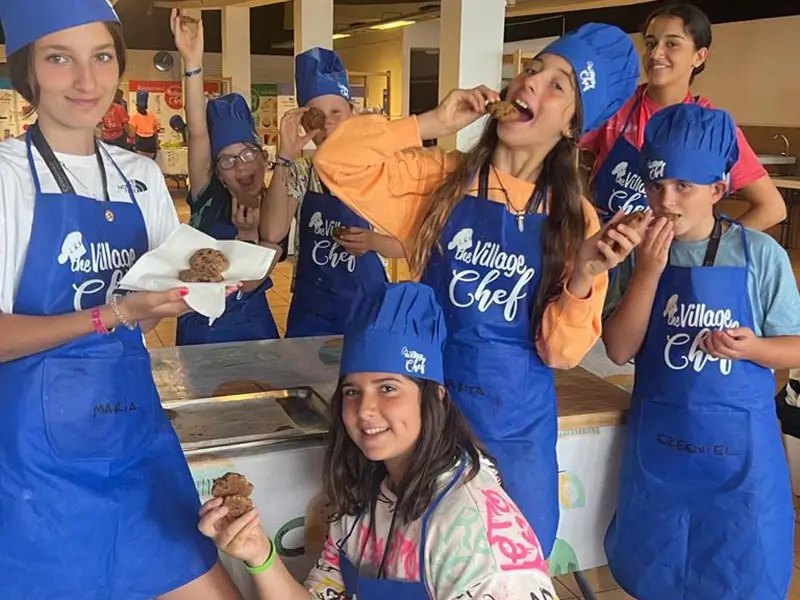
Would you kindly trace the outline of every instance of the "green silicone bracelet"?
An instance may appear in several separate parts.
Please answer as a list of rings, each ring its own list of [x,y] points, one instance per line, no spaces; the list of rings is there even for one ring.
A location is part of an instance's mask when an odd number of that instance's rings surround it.
[[[277,554],[275,551],[275,547],[274,543],[271,543],[271,548],[269,554],[264,563],[260,565],[255,567],[251,566],[245,561],[245,566],[248,572],[253,573],[260,573],[265,571],[273,565],[277,558]]]

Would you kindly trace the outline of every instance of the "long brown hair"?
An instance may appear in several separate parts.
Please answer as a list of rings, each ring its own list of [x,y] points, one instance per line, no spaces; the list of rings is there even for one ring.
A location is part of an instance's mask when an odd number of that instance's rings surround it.
[[[537,189],[547,189],[549,193],[546,207],[547,213],[543,235],[541,280],[531,316],[535,338],[546,306],[563,292],[565,270],[584,241],[587,225],[583,207],[583,180],[578,169],[578,150],[574,140],[580,136],[580,125],[582,121],[580,100],[577,96],[575,114],[570,125],[570,138],[562,137],[547,155],[536,183]],[[480,169],[490,162],[498,142],[497,121],[490,119],[476,145],[469,151],[459,156],[454,170],[448,174],[433,194],[430,210],[423,218],[409,261],[410,269],[415,276],[421,276],[435,248],[441,253],[440,237],[444,226],[453,209],[461,200]],[[574,89],[579,90],[576,81]],[[505,97],[505,89],[500,96]]]
[[[421,431],[410,458],[406,475],[398,487],[396,513],[403,522],[411,522],[421,517],[434,499],[439,477],[454,467],[465,452],[469,462],[463,482],[472,479],[480,470],[480,455],[489,456],[476,440],[463,417],[446,390],[434,382],[411,378],[420,389],[421,403]],[[383,462],[368,460],[348,435],[342,417],[343,397],[342,388],[343,380],[341,378],[331,401],[331,426],[329,431],[323,469],[325,494],[332,504],[335,518],[347,515],[359,515],[373,510],[380,493],[380,486],[388,474]]]

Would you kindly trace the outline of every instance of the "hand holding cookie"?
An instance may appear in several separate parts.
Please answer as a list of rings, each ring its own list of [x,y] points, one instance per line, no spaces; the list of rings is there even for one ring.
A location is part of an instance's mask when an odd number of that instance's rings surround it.
[[[597,233],[585,241],[578,254],[575,267],[576,271],[581,275],[590,279],[614,267],[624,260],[636,246],[640,244],[652,215],[647,211],[627,215],[621,212],[615,215],[609,223]]]
[[[320,109],[313,107],[309,107],[307,111],[302,116],[300,122],[304,130],[308,133],[315,132],[321,130],[325,127],[326,117],[325,113]]]

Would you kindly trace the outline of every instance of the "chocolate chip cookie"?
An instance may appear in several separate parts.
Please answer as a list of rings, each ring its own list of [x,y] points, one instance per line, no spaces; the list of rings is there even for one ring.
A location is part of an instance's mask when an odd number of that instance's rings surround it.
[[[323,111],[317,108],[312,107],[301,116],[301,124],[307,133],[323,129],[325,125],[326,117]]]
[[[520,116],[520,112],[516,106],[510,102],[502,100],[498,101],[494,101],[487,104],[487,110],[491,116],[501,122],[509,122],[518,120]]]

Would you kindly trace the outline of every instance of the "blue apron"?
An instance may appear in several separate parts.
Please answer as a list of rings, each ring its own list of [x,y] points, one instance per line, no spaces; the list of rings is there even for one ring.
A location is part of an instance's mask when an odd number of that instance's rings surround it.
[[[194,312],[178,317],[176,333],[176,345],[180,346],[201,344],[278,339],[279,335],[276,324],[265,293],[274,285],[268,276],[255,290],[246,293],[239,291],[227,297],[225,312],[209,326],[207,317]],[[219,240],[234,240],[238,232],[236,226],[221,214],[223,210],[219,210],[216,218],[210,221],[210,226],[205,233]]]
[[[748,361],[713,359],[698,349],[696,339],[708,329],[728,329],[739,325],[753,328],[753,314],[747,287],[749,260],[745,230],[741,230],[746,265],[741,267],[713,267],[721,228],[718,221],[703,267],[667,267],[660,280],[645,340],[636,358],[635,382],[623,456],[617,512],[606,535],[605,548],[612,573],[623,589],[640,600],[785,600],[792,572],[794,516],[789,476],[773,402],[774,379],[770,370]]]
[[[350,209],[323,187],[324,193],[307,191],[302,201],[299,223],[299,250],[293,294],[287,320],[286,338],[293,338],[343,334],[344,322],[350,311],[355,290],[359,284],[371,282],[384,282],[388,279],[381,258],[376,252],[369,252],[359,257],[351,255],[333,239],[333,229],[337,227],[355,227],[370,229],[369,223]]]
[[[358,569],[347,556],[344,550],[345,545],[360,521],[357,520],[347,535],[340,543],[340,564],[346,595],[352,600],[431,600],[427,587],[425,573],[425,556],[428,527],[431,517],[442,500],[447,494],[462,477],[466,466],[466,457],[462,457],[459,467],[455,475],[445,488],[434,500],[422,517],[418,560],[420,581],[404,581],[390,580],[382,578],[383,564],[379,569],[378,578],[369,578],[360,576]],[[390,552],[390,542],[394,526],[394,519],[387,540],[387,546],[384,550],[384,559]]]
[[[593,183],[594,204],[605,213],[601,219],[605,224],[621,209],[627,214],[646,210],[647,204],[645,185],[639,173],[641,158],[640,150],[625,138],[633,117],[638,111],[641,101],[641,95],[633,105],[622,131],[596,174]]]
[[[559,516],[556,448],[557,432],[556,396],[552,370],[543,363],[538,355],[532,333],[539,325],[530,321],[539,284],[542,255],[542,230],[547,216],[535,213],[537,205],[524,218],[524,230],[520,231],[517,218],[508,211],[505,205],[488,199],[488,169],[480,172],[478,197],[467,195],[453,209],[440,238],[444,254],[435,249],[421,280],[433,288],[445,315],[448,333],[444,354],[446,386],[474,431],[496,461],[505,489],[534,529],[546,557],[550,555],[555,539]]]
[[[217,548],[197,531],[198,495],[176,435],[161,407],[141,329],[118,328],[110,335],[89,334],[55,348],[0,365],[0,463],[5,467],[0,483],[0,566],[3,600],[145,600],[177,588],[201,576],[217,562]],[[32,129],[27,134],[28,159],[36,191],[31,239],[14,304],[15,314],[45,316],[71,313],[102,305],[131,263],[149,249],[146,227],[129,182],[125,180],[132,203],[102,202],[73,193],[42,194],[31,150]],[[48,146],[42,153],[58,182],[72,187]],[[119,169],[107,153],[104,158]]]

